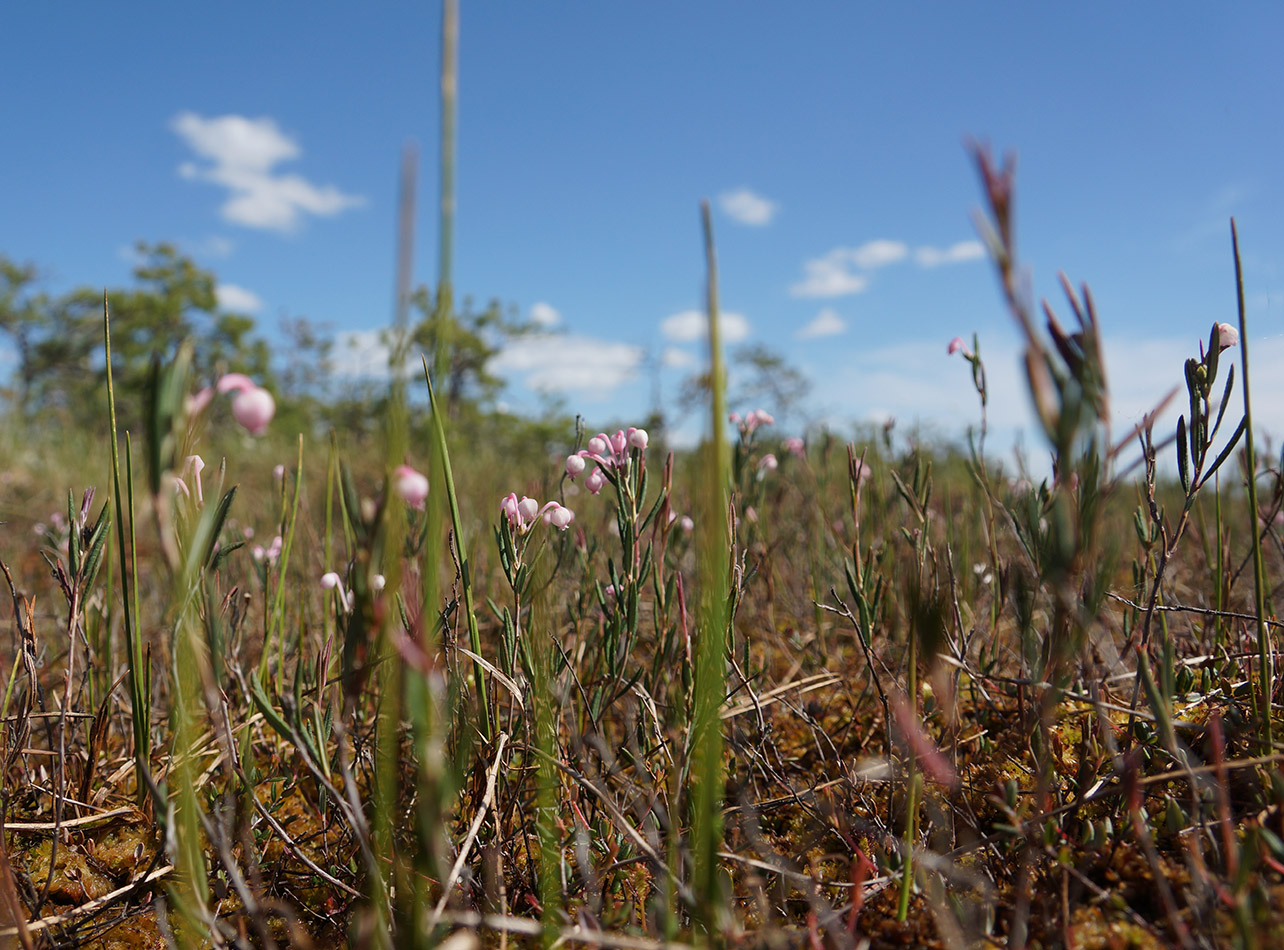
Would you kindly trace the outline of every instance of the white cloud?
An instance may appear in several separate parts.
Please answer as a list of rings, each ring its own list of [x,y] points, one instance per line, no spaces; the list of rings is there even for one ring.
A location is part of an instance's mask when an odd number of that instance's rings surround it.
[[[171,127],[206,164],[185,161],[178,169],[183,178],[210,182],[227,188],[230,196],[219,211],[225,220],[248,227],[286,232],[296,229],[305,215],[330,216],[365,203],[362,197],[343,193],[332,185],[318,186],[295,174],[283,174],[274,170],[279,163],[299,158],[302,153],[296,141],[281,132],[272,118],[248,119],[238,114],[207,118],[185,111],[173,119]]]
[[[661,322],[661,331],[666,338],[674,342],[687,343],[705,339],[708,332],[707,316],[703,311],[692,309],[673,314]],[[742,341],[749,336],[750,328],[748,321],[742,314],[734,312],[721,312],[719,316],[722,342],[730,344]]]
[[[910,255],[906,243],[887,239],[875,239],[856,247],[836,247],[823,256],[804,262],[804,279],[791,286],[790,293],[798,297],[830,298],[863,292],[868,288],[870,271],[903,261]],[[969,240],[956,243],[944,249],[927,246],[916,248],[912,256],[919,267],[932,268],[946,264],[976,260],[985,257],[984,247],[979,241]]]
[[[581,336],[553,334],[536,334],[512,341],[503,348],[491,365],[494,370],[505,375],[520,377],[526,386],[538,392],[555,392],[577,390],[588,390],[603,395],[635,377],[644,357],[643,348],[636,345]]]
[[[841,334],[846,331],[846,323],[836,311],[831,308],[823,308],[813,320],[799,330],[796,336],[800,339],[810,339]]]
[[[531,321],[540,326],[546,328],[557,325],[561,320],[561,315],[556,309],[546,302],[537,302],[531,306],[529,313]]]
[[[747,188],[741,188],[736,190],[725,192],[719,196],[719,205],[724,214],[741,224],[751,226],[763,226],[768,225],[778,210],[778,205]]]
[[[857,247],[837,247],[821,257],[807,261],[804,265],[805,278],[789,288],[794,296],[828,298],[864,292],[868,286],[869,278],[866,272],[901,261],[908,255],[908,249],[903,242],[877,238]]]
[[[262,308],[263,303],[256,293],[237,285],[220,283],[216,288],[216,295],[220,308],[238,313],[248,314],[257,312]]]
[[[697,358],[690,351],[677,347],[666,347],[661,356],[662,365],[669,368],[687,368],[696,364]]]
[[[908,248],[903,242],[877,238],[847,252],[851,260],[859,269],[870,270],[902,261],[908,255]]]
[[[194,248],[197,253],[216,258],[224,258],[230,256],[235,248],[234,242],[229,238],[219,235],[211,235],[203,241],[198,243]]]
[[[916,263],[925,268],[932,268],[945,264],[965,262],[985,258],[985,250],[981,242],[974,240],[968,240],[959,242],[943,250],[929,246],[920,247],[915,250],[914,255]]]
[[[805,278],[791,286],[790,291],[793,296],[829,298],[864,292],[868,286],[868,276],[851,272],[846,250],[839,248],[823,257],[804,262]]]

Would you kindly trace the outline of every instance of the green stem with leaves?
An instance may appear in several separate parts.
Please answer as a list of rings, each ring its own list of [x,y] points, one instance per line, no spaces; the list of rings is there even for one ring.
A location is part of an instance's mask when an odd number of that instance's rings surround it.
[[[1255,612],[1258,632],[1257,639],[1259,654],[1259,693],[1263,743],[1268,750],[1272,744],[1273,732],[1271,702],[1273,691],[1273,653],[1265,617],[1266,579],[1260,532],[1258,522],[1259,515],[1256,479],[1256,462],[1250,393],[1249,354],[1242,269],[1236,226],[1232,218],[1231,225],[1232,244],[1235,265],[1245,426],[1245,443],[1248,502],[1252,527],[1251,533],[1254,569]]]

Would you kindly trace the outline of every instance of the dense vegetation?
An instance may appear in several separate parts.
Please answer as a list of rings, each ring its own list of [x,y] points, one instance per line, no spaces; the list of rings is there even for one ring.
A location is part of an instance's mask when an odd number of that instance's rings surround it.
[[[731,403],[720,341],[714,235],[705,207],[710,361],[683,396],[707,417],[707,439],[693,452],[668,452],[662,416],[616,427],[556,416],[534,422],[495,411],[494,352],[531,329],[498,308],[455,307],[446,264],[433,291],[402,285],[387,380],[335,381],[324,336],[303,320],[288,321],[289,355],[275,360],[249,319],[220,309],[213,277],[169,245],[142,246],[134,288],[48,295],[34,267],[0,259],[0,323],[18,356],[0,436],[0,563],[12,603],[0,770],[0,939],[21,945],[412,946],[566,942],[634,948],[692,944],[859,946],[1276,946],[1284,937],[1284,775],[1279,768],[1274,606],[1284,579],[1284,470],[1255,451],[1238,246],[1232,248],[1238,301],[1174,371],[1177,424],[1150,417],[1135,432],[1111,434],[1100,320],[1088,290],[1064,283],[1066,319],[1030,299],[1014,240],[1012,169],[976,152],[986,210],[980,224],[1023,347],[1025,376],[1052,470],[1046,479],[1004,470],[986,455],[987,380],[978,340],[948,344],[970,371],[980,421],[961,450],[884,432],[869,441],[777,428],[772,410],[801,394],[801,380],[767,350],[746,350]],[[449,248],[452,200],[444,192],[441,239]]]

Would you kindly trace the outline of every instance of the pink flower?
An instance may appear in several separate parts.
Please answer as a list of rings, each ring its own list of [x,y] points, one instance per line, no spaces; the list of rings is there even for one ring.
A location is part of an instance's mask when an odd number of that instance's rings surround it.
[[[568,476],[573,479],[578,475],[583,472],[587,464],[583,456],[576,454],[567,457],[566,461],[565,470]]]
[[[621,456],[625,453],[628,443],[628,438],[623,430],[618,430],[615,434],[611,436],[610,443],[613,454],[617,456]]]
[[[556,502],[550,502],[545,507],[543,518],[548,523],[561,530],[565,530],[574,519],[574,512]]]
[[[269,565],[274,564],[279,557],[282,549],[282,538],[278,534],[273,540],[269,547],[265,548],[259,545],[255,545],[252,550],[253,559],[257,562],[265,562]],[[323,574],[322,583],[322,587],[327,586],[325,582],[325,577]],[[337,578],[338,575],[333,575]]]
[[[187,398],[185,406],[186,411],[189,416],[193,416],[197,415],[207,407],[212,400],[215,394],[214,388],[207,386]]]
[[[216,386],[218,394],[224,394],[231,391],[243,392],[259,388],[249,377],[241,373],[229,373],[221,377]]]
[[[683,531],[689,534],[694,530],[694,520],[689,516],[684,515],[681,519],[680,523]]]
[[[733,413],[728,417],[733,424],[738,424],[741,434],[750,435],[761,425],[773,425],[775,421],[773,415],[762,409],[755,409],[747,413],[742,420],[738,413]]]
[[[553,501],[541,509],[537,500],[525,495],[519,500],[515,493],[511,493],[501,501],[501,513],[520,534],[525,534],[542,512],[557,504]]]
[[[426,476],[408,465],[404,464],[397,467],[394,472],[396,491],[407,506],[421,510],[425,508],[425,501],[429,493],[429,482]]]
[[[647,447],[649,440],[649,435],[645,429],[630,427],[627,433],[629,444],[634,447],[643,450]]]
[[[1217,325],[1218,332],[1219,348],[1222,351],[1239,343],[1239,333],[1237,328],[1231,324],[1222,322]]]
[[[277,481],[283,481],[285,474],[285,466],[282,464],[277,464],[273,470],[273,478]]]
[[[586,479],[585,485],[592,494],[598,494],[606,483],[606,476],[601,468],[595,468]]]
[[[971,359],[973,355],[961,337],[956,337],[952,339],[948,345],[947,351],[948,355],[953,355],[960,351],[966,359]]]
[[[589,440],[586,447],[589,454],[593,456],[602,457],[606,455],[611,449],[609,438],[604,434],[599,434]]]
[[[768,453],[762,457],[758,465],[759,470],[774,471],[778,468],[778,461],[775,455]]]
[[[185,470],[190,469],[196,489],[197,500],[203,502],[203,491],[201,477],[201,473],[205,465],[203,459],[198,455],[187,456]]]
[[[335,572],[328,572],[322,575],[320,582],[322,589],[336,589],[339,601],[344,610],[351,612],[353,605],[353,598],[344,588],[341,577]]]
[[[788,452],[798,458],[805,458],[806,452],[804,440],[799,437],[789,437],[783,440],[783,445]]]
[[[264,389],[252,386],[247,389],[241,389],[232,401],[232,413],[237,422],[255,436],[263,435],[275,412],[275,402],[271,394]]]
[[[540,509],[539,502],[535,499],[528,496],[523,496],[518,505],[519,516],[522,524],[526,525],[534,521],[538,514]]]

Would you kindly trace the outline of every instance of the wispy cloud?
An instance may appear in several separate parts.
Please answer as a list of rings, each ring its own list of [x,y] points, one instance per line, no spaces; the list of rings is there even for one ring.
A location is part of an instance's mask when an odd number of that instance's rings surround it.
[[[529,314],[530,320],[541,327],[548,328],[558,325],[561,321],[561,313],[547,302],[537,302],[530,307]]]
[[[864,292],[869,284],[868,272],[903,260],[908,255],[908,248],[902,242],[878,238],[856,247],[836,247],[823,256],[804,262],[804,279],[791,287],[791,294],[801,297],[830,298]]]
[[[814,319],[800,329],[796,335],[800,339],[811,339],[839,335],[846,331],[846,323],[834,309],[826,307],[821,310]]]
[[[235,243],[230,239],[222,235],[210,235],[203,239],[195,242],[190,246],[194,254],[210,258],[228,258],[235,249]]]
[[[957,263],[983,259],[986,251],[980,241],[968,240],[956,243],[944,249],[927,246],[917,248],[914,253],[915,262],[923,268],[932,268],[946,264]]]
[[[708,332],[707,315],[700,310],[690,309],[671,315],[663,320],[660,325],[661,332],[668,340],[679,343],[694,342],[705,338]],[[721,337],[724,343],[734,343],[743,341],[750,335],[750,326],[747,320],[742,314],[734,312],[719,313]]]
[[[851,262],[863,270],[872,270],[904,260],[908,252],[906,245],[898,240],[877,239],[865,243],[856,248],[846,250]]]
[[[642,347],[626,343],[573,335],[537,334],[515,340],[506,345],[492,363],[493,369],[506,376],[519,378],[529,389],[539,392],[585,391],[603,397],[620,385],[635,378],[645,355]]]
[[[331,216],[365,203],[363,197],[346,194],[332,185],[318,186],[299,175],[276,171],[276,165],[300,158],[303,152],[296,141],[282,132],[272,118],[249,119],[235,114],[209,118],[185,111],[174,118],[170,128],[206,163],[186,162],[179,166],[179,174],[186,179],[212,183],[226,188],[230,196],[219,211],[224,220],[247,227],[285,232],[296,230],[306,215]]]
[[[791,286],[790,292],[795,297],[831,298],[864,292],[868,289],[871,271],[907,260],[911,251],[904,242],[887,239],[875,239],[856,247],[836,247],[823,256],[804,262],[804,278]],[[919,267],[932,268],[945,264],[975,260],[985,257],[984,247],[977,240],[961,241],[942,250],[931,246],[923,246],[913,250],[913,260]]]
[[[759,227],[769,224],[779,209],[777,204],[745,187],[722,193],[719,197],[719,206],[725,215],[740,224]]]
[[[224,310],[247,314],[259,312],[263,305],[261,298],[253,292],[238,285],[219,283],[216,288],[216,295],[219,306]]]
[[[688,368],[696,364],[697,357],[688,350],[673,346],[665,348],[661,356],[662,365],[669,368]]]

